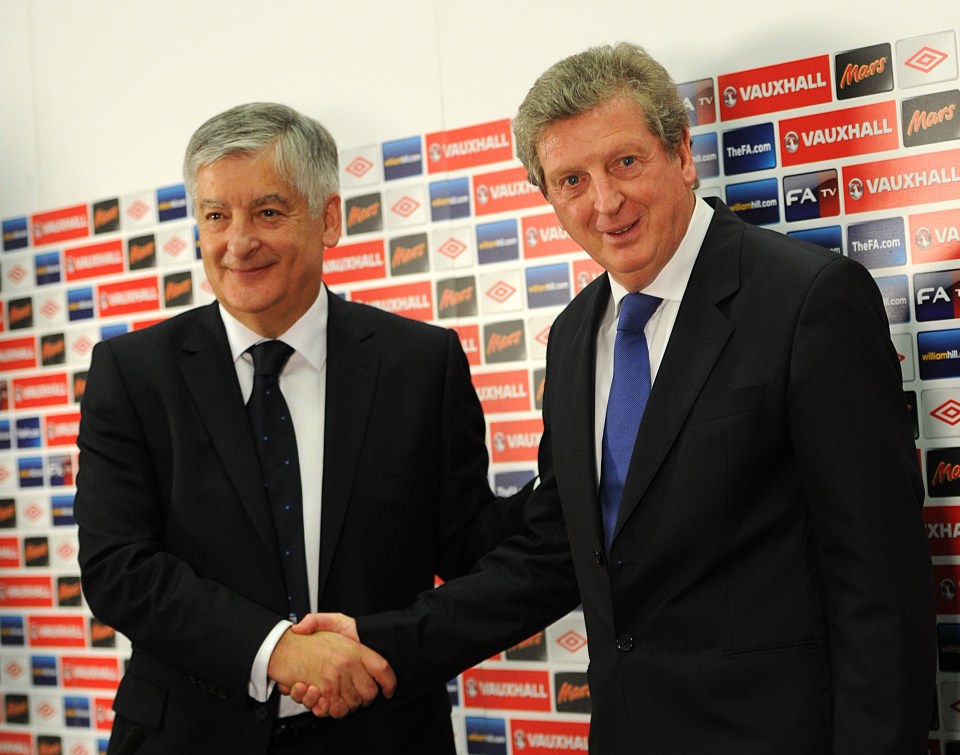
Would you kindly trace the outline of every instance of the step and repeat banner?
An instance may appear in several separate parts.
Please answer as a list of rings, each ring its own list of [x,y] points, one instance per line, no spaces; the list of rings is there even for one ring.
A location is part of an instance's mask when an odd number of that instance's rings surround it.
[[[960,321],[960,103],[957,28],[926,34],[742,70],[719,61],[716,70],[679,85],[688,107],[703,194],[720,196],[743,218],[846,254],[871,270],[884,296],[928,491],[925,512],[939,611],[938,695],[930,726],[930,755],[960,755]],[[77,463],[75,443],[89,357],[94,343],[213,300],[199,260],[194,224],[183,186],[176,183],[111,198],[79,198],[76,204],[2,220],[0,343],[0,754],[103,754],[112,721],[111,702],[130,650],[129,641],[90,615],[80,590],[73,494]],[[568,236],[516,160],[508,114],[492,114],[488,122],[365,145],[340,144],[345,230],[340,246],[327,251],[323,277],[332,290],[350,299],[458,331],[487,417],[492,483],[502,495],[513,492],[535,474],[546,341],[554,317],[601,270]],[[581,614],[575,613],[448,683],[460,753],[474,755],[531,755],[586,751],[591,702],[585,675],[589,652]]]

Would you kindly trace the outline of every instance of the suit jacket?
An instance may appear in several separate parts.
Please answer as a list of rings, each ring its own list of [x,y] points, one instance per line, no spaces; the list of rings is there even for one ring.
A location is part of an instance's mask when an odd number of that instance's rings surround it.
[[[935,681],[935,617],[932,572],[921,515],[923,488],[900,376],[881,297],[868,271],[847,258],[744,223],[719,202],[715,213],[693,270],[640,427],[610,552],[604,553],[593,433],[596,336],[610,293],[606,275],[593,282],[556,318],[549,340],[539,463],[542,483],[527,503],[528,531],[484,559],[473,576],[447,584],[405,611],[360,619],[360,639],[386,655],[403,683],[413,686],[459,663],[466,666],[558,617],[581,597],[590,646],[591,752],[603,755],[678,752],[722,754],[925,753]]]
[[[286,612],[283,574],[257,456],[222,322],[216,304],[193,310],[145,330],[98,343],[94,351],[82,408],[79,473],[75,505],[84,593],[93,613],[132,640],[133,652],[115,700],[114,747],[134,725],[148,734],[139,752],[266,753],[277,703],[257,704],[246,692],[251,664],[265,636]],[[433,585],[435,573],[448,578],[467,572],[475,560],[516,525],[521,498],[498,507],[488,484],[484,420],[459,340],[452,332],[329,296],[328,342],[319,588],[319,610],[356,614],[402,607]],[[328,725],[325,752],[405,752],[411,737],[424,738],[430,752],[453,752],[448,694],[442,682]]]

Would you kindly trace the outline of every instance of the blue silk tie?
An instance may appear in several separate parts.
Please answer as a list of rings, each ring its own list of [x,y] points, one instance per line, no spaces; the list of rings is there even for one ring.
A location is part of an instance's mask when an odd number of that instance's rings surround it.
[[[293,424],[288,408],[279,386],[279,376],[295,349],[280,341],[263,341],[249,349],[254,361],[254,384],[247,408],[261,465],[283,566],[288,596],[288,617],[295,622],[310,611],[303,532],[301,482],[296,440]]]
[[[650,392],[651,380],[648,349],[643,327],[660,304],[661,299],[640,293],[629,293],[622,300],[614,349],[614,369],[611,389],[606,411],[603,435],[600,483],[600,498],[606,550],[610,548],[619,512],[623,489],[641,421]]]

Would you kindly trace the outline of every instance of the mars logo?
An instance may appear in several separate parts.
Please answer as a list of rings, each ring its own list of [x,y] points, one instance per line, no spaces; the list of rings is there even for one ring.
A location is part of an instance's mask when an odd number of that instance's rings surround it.
[[[957,111],[960,104],[960,90],[952,90],[904,100],[901,107],[904,144],[907,147],[943,142],[960,138],[960,115]]]
[[[819,104],[831,102],[830,69],[830,59],[826,55],[719,76],[718,85],[723,91],[723,106],[721,110],[721,121]]]
[[[115,198],[93,204],[93,220],[94,234],[99,234],[117,231],[120,227],[120,219],[119,200]]]
[[[477,315],[477,307],[476,282],[473,276],[462,277],[437,281],[437,300],[438,318],[447,318]]]
[[[894,89],[892,59],[891,44],[885,43],[838,54],[835,60],[835,81],[838,100],[842,100],[885,92]]]
[[[381,198],[379,192],[367,195],[351,198],[345,201],[344,216],[345,230],[348,235],[382,230],[383,226]]]
[[[514,361],[526,359],[526,350],[524,340],[523,320],[509,321],[489,324],[484,326],[484,345],[485,361],[488,363]]]
[[[920,263],[960,259],[960,208],[940,211],[909,216],[909,222],[914,241],[913,262]]]
[[[927,481],[928,495],[932,497],[944,497],[960,495],[960,448],[954,447],[929,449],[926,455]]]
[[[840,215],[840,205],[838,183],[836,170],[829,170],[784,177],[783,183],[785,206],[785,217],[788,222]]]
[[[946,270],[926,273],[921,273],[914,275],[914,282],[916,317],[918,321],[923,322],[936,320],[953,319],[960,317],[960,270]]]
[[[429,264],[427,251],[428,245],[426,234],[422,233],[391,239],[390,244],[390,269],[392,275],[401,275],[414,273],[425,272],[429,269]]]

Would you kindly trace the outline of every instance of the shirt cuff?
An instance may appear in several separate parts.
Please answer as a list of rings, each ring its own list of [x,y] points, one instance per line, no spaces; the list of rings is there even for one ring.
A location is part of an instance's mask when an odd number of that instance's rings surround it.
[[[267,672],[270,658],[284,632],[294,624],[286,620],[281,620],[273,629],[264,640],[254,660],[248,684],[248,692],[251,697],[259,702],[266,702],[273,690],[276,683],[268,678]]]

